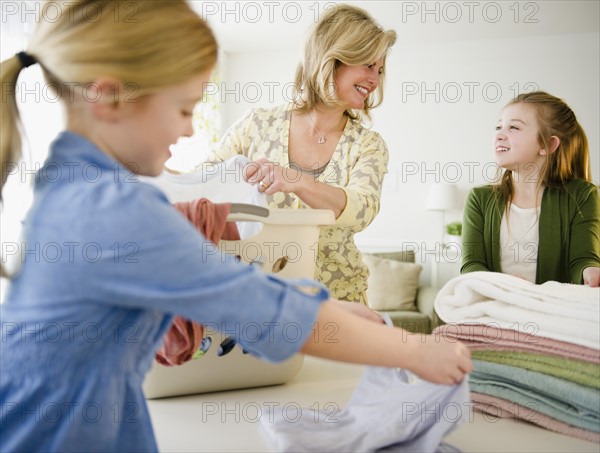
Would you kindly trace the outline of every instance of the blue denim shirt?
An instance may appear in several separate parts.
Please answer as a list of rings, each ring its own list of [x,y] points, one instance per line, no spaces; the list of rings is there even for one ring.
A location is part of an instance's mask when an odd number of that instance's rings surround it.
[[[52,145],[48,159],[36,176],[34,202],[24,226],[24,242],[17,247],[22,263],[11,284],[6,302],[0,307],[2,331],[0,362],[0,451],[157,451],[141,384],[174,314],[226,330],[231,336],[244,331],[244,325],[261,326],[262,332],[249,338],[237,334],[236,341],[253,354],[272,361],[280,361],[297,352],[309,336],[321,302],[327,297],[326,291],[310,297],[290,284],[220,254],[190,223],[173,208],[160,190],[138,180],[136,175],[81,136],[64,131]],[[291,341],[284,332],[291,322],[301,333]]]

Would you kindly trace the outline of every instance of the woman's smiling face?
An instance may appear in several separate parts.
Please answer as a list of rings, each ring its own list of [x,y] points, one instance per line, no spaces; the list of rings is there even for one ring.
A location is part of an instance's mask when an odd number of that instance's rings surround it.
[[[336,85],[338,98],[347,109],[363,109],[365,101],[371,92],[372,92],[378,87],[381,74],[383,70],[384,60],[385,59],[381,58],[372,64],[353,66],[341,63],[337,68],[335,73],[334,80]]]

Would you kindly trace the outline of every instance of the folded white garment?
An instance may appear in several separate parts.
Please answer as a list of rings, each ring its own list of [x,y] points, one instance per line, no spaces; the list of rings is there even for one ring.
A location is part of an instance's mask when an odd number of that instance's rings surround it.
[[[452,279],[439,291],[435,303],[435,309],[440,318],[447,323],[471,323],[486,324],[501,328],[517,330],[530,335],[550,338],[598,349],[600,345],[600,288],[593,288],[584,285],[564,284],[553,281],[538,285],[507,274],[487,272],[472,272]]]
[[[406,370],[377,367],[368,367],[350,401],[344,409],[336,411],[317,411],[307,408],[292,419],[285,419],[281,411],[266,411],[261,418],[261,424],[275,451],[288,452],[363,452],[386,451],[409,452],[457,452],[456,448],[441,442],[442,438],[455,429],[462,422],[470,419],[471,407],[467,378],[460,384],[452,386],[439,385],[421,380]]]
[[[265,194],[258,190],[258,186],[249,183],[243,179],[243,167],[251,162],[247,157],[239,155],[217,164],[206,164],[201,172],[174,174],[164,171],[161,175],[155,178],[144,177],[140,179],[160,188],[172,203],[191,201],[200,198],[205,198],[214,203],[240,203],[268,207]],[[261,230],[263,224],[256,222],[236,222],[241,239],[246,239],[255,235]]]

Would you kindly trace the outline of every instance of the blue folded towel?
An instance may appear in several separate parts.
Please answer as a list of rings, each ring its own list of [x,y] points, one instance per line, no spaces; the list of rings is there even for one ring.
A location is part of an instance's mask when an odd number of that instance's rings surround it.
[[[474,369],[470,376],[470,387],[473,392],[481,393],[505,399],[541,413],[574,426],[596,432],[600,432],[600,390],[544,374],[506,365],[478,360],[474,360]]]

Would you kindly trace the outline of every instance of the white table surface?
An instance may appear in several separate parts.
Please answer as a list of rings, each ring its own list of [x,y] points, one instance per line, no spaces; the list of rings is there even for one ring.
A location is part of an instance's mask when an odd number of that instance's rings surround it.
[[[262,432],[258,410],[269,406],[282,411],[290,418],[294,417],[298,409],[311,411],[324,410],[328,412],[335,408],[342,408],[349,399],[364,369],[362,366],[342,364],[306,356],[301,372],[291,381],[284,385],[153,400],[149,400],[148,404],[159,448],[163,452],[254,452],[273,451]],[[600,445],[558,434],[524,422],[499,418],[475,412],[470,420],[448,436],[445,441],[466,452],[600,452]]]

